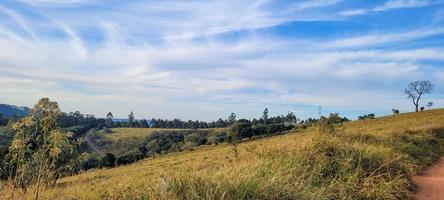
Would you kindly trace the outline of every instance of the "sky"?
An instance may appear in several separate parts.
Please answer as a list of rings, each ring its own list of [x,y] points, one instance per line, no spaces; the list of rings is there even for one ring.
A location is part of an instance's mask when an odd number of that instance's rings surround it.
[[[335,112],[351,118],[374,112],[377,116],[390,114],[393,107],[403,112],[413,111],[413,106],[403,91],[410,81],[421,80],[430,80],[435,86],[432,94],[424,96],[422,103],[423,107],[431,100],[435,108],[444,106],[444,0],[254,0],[134,0],[130,1],[112,0],[1,0],[0,8],[0,103],[31,106],[44,96],[58,102],[63,111],[79,111],[101,117],[110,111],[117,117],[127,117],[130,111],[134,111],[136,118],[176,118],[208,121],[228,117],[232,111],[240,118],[260,118],[265,107],[272,116],[294,112],[298,118],[317,117],[321,105],[323,115]]]

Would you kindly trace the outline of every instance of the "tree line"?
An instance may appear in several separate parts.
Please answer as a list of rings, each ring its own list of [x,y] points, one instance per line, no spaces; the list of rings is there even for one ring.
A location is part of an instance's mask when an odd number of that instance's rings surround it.
[[[228,127],[232,125],[236,122],[236,114],[232,113],[225,119],[219,118],[218,120],[209,122],[196,120],[195,121],[191,120],[185,121],[177,118],[172,120],[166,119],[158,119],[152,118],[149,122],[145,119],[139,120],[135,120],[133,111],[130,113],[127,121],[116,121],[113,119],[113,115],[110,111],[106,116],[105,123],[108,128],[125,127],[153,128],[169,128],[186,129],[219,128],[224,128]],[[290,112],[285,115],[281,115],[270,117],[268,117],[268,110],[267,107],[264,111],[262,118],[257,119],[255,118],[251,120],[247,119],[252,125],[268,124],[291,123],[297,123],[298,121],[297,117],[295,116],[293,112]]]

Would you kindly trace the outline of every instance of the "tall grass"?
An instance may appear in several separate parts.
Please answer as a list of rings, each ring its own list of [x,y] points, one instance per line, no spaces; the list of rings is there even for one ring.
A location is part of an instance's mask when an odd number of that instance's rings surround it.
[[[309,128],[305,130],[298,130],[291,134],[247,142],[239,144],[239,159],[234,159],[228,145],[204,146],[190,152],[175,153],[146,160],[127,166],[110,169],[95,170],[60,180],[57,187],[44,191],[43,197],[47,199],[214,199],[222,200],[227,199],[412,199],[414,191],[410,178],[434,162],[444,151],[444,109],[418,113],[412,113],[366,121],[345,123],[345,133],[334,136],[318,133],[316,128]],[[26,194],[18,197],[27,198]]]
[[[443,152],[443,132],[435,130],[428,130],[423,132],[395,135],[389,138],[381,139],[375,136],[363,135],[359,137],[339,136],[332,137],[318,134],[301,151],[293,151],[289,150],[275,154],[262,154],[262,161],[249,176],[238,176],[243,173],[235,173],[220,177],[184,174],[169,181],[168,191],[174,194],[176,199],[409,199],[413,198],[409,177],[429,164]]]

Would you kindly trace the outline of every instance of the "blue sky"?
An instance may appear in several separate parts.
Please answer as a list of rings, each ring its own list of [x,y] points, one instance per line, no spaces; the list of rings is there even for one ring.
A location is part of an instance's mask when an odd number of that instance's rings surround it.
[[[353,118],[359,115],[370,113],[381,115],[390,114],[392,107],[404,112],[411,111],[413,107],[402,92],[405,87],[412,80],[431,80],[435,86],[433,94],[424,97],[423,104],[433,100],[435,107],[444,107],[444,0],[302,0],[298,1],[282,0],[216,0],[127,1],[113,0],[2,0],[0,4],[0,103],[32,106],[39,98],[46,96],[58,102],[64,111],[80,111],[102,117],[110,111],[117,117],[126,117],[130,111],[134,111],[137,118],[173,118],[211,120],[228,116],[231,111],[244,118],[260,117],[264,108],[269,108],[271,115],[283,114],[293,110],[299,118],[318,117],[318,106],[322,106],[324,114],[334,112]]]

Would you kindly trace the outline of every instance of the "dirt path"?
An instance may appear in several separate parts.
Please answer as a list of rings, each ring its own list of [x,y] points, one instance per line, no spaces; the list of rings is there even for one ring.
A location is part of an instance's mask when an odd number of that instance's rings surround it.
[[[420,176],[413,177],[414,182],[418,188],[416,196],[417,200],[444,200],[444,157],[441,157],[438,163],[432,166],[425,171],[425,173]]]
[[[95,132],[97,130],[93,128],[94,129],[91,129],[87,132],[85,137],[86,139],[87,145],[98,154],[101,156],[103,156],[104,155],[102,151],[91,141],[91,134]]]

